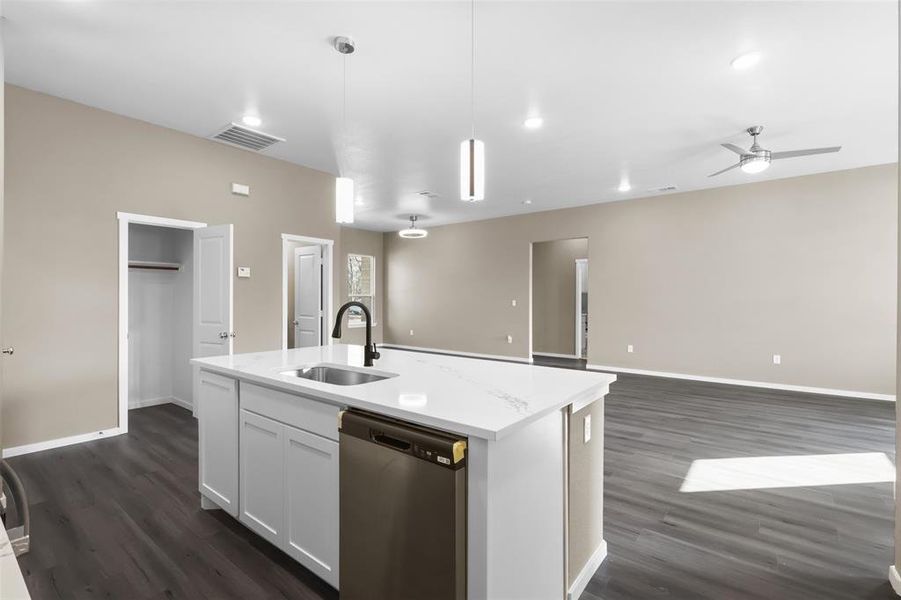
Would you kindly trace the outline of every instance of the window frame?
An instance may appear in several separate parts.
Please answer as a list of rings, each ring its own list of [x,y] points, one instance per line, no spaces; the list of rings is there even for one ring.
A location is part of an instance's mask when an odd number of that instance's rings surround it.
[[[376,298],[377,280],[376,261],[376,257],[371,255],[355,252],[349,252],[346,254],[345,267],[346,272],[345,281],[347,288],[346,296],[349,301],[355,298],[370,298],[370,310],[373,320],[371,324],[373,327],[377,325]],[[351,257],[355,257],[368,258],[371,262],[370,285],[370,294],[361,294],[355,295],[351,293],[349,282],[350,271],[349,264]],[[362,318],[358,319],[348,318],[347,325],[350,328],[361,328],[366,326],[365,322]]]

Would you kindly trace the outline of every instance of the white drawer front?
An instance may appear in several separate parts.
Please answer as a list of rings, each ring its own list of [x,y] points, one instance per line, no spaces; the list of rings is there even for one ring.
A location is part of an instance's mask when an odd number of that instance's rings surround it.
[[[241,408],[336,441],[338,440],[338,428],[337,417],[339,410],[337,406],[304,397],[270,389],[248,383],[242,382],[240,390],[240,398]]]

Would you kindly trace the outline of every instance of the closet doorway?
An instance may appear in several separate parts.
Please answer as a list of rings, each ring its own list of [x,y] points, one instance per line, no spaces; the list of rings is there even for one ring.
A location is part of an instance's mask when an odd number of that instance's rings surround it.
[[[530,356],[548,359],[583,360],[587,357],[588,332],[588,238],[572,238],[551,241],[533,242],[531,248]]]
[[[127,432],[128,410],[165,403],[173,403],[194,410],[194,369],[189,362],[192,357],[231,354],[233,345],[232,225],[208,226],[203,223],[119,212],[119,388],[118,392],[119,427]]]
[[[283,285],[282,349],[327,345],[332,343],[330,333],[333,322],[332,291],[333,252],[334,242],[330,240],[282,233],[283,254],[282,261]]]

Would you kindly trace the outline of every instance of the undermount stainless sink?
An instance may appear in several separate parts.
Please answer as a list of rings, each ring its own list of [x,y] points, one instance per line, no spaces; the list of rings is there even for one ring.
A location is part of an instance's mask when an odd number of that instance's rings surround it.
[[[293,376],[323,383],[346,386],[363,384],[383,380],[393,376],[389,374],[382,374],[366,372],[325,365],[314,366],[296,369],[281,372],[282,375]]]

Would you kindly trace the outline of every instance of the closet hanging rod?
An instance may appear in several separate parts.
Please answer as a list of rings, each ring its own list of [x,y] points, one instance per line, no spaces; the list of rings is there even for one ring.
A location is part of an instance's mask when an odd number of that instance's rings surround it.
[[[148,261],[139,261],[133,260],[128,262],[128,268],[133,269],[160,270],[173,271],[177,271],[181,270],[182,265],[179,263]]]

